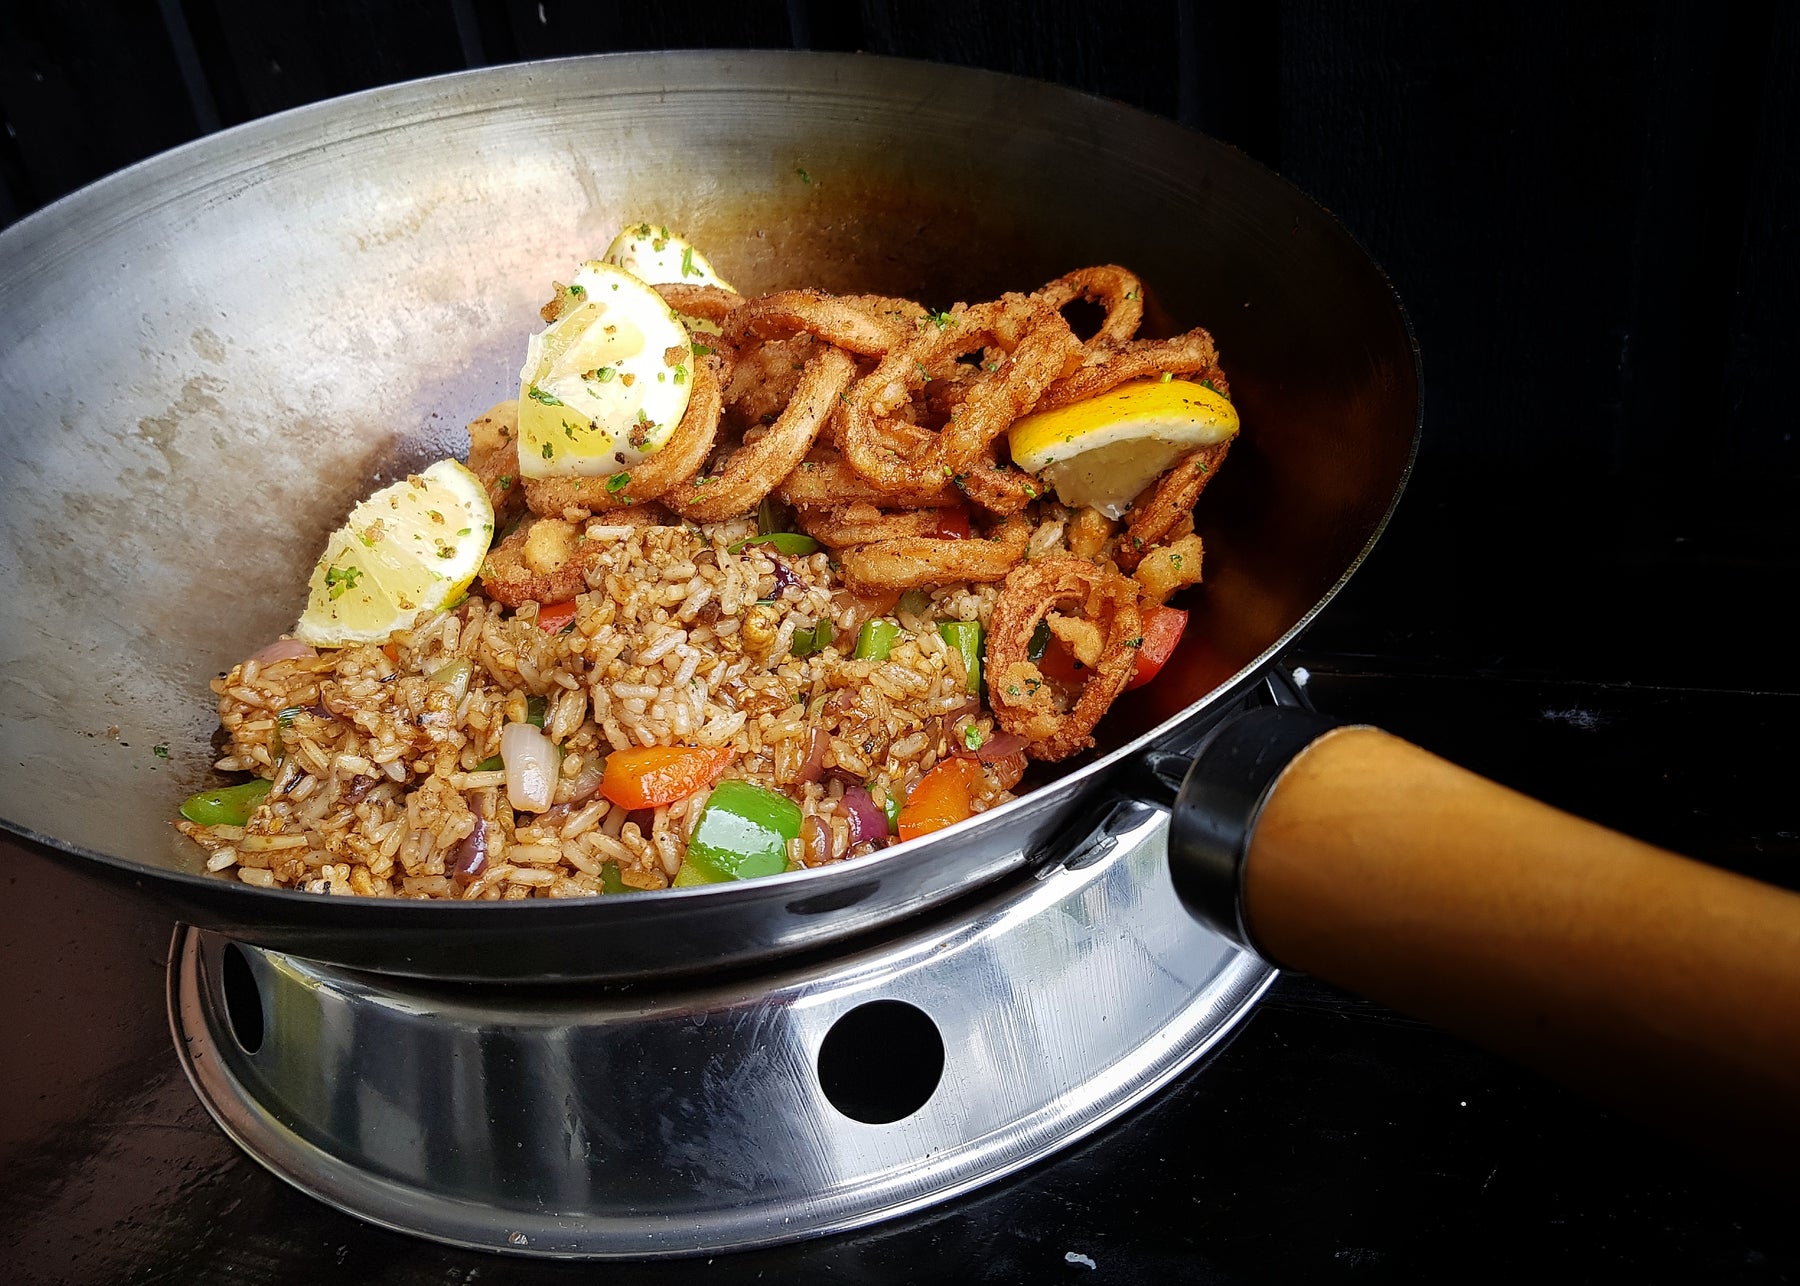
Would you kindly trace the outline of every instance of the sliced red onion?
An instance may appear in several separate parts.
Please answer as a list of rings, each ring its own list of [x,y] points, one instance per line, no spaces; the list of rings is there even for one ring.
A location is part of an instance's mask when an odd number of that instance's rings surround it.
[[[567,802],[571,804],[580,804],[590,800],[598,791],[604,776],[604,757],[596,757],[586,763],[575,779]]]
[[[625,823],[637,825],[641,834],[647,836],[652,832],[655,815],[654,809],[636,809],[629,811],[625,819]]]
[[[318,653],[311,645],[295,639],[282,638],[264,647],[248,659],[264,666],[287,660],[315,657]]]
[[[559,777],[561,757],[560,751],[540,729],[528,723],[508,723],[501,734],[501,753],[505,768],[509,802],[515,810],[539,813],[548,809],[551,805]]]
[[[772,597],[779,599],[787,588],[804,588],[801,581],[783,560],[769,552],[768,556],[772,565],[774,582]]]
[[[478,878],[488,865],[488,822],[484,819],[478,819],[473,830],[458,847],[452,875],[456,883],[468,883]]]
[[[885,811],[877,805],[868,791],[860,785],[846,789],[841,800],[849,824],[851,843],[870,842],[878,846],[885,845],[889,838],[889,823]]]
[[[825,770],[825,760],[830,742],[829,736],[820,727],[814,726],[807,729],[808,743],[807,755],[796,777],[796,781],[802,783],[813,783],[819,781]]]

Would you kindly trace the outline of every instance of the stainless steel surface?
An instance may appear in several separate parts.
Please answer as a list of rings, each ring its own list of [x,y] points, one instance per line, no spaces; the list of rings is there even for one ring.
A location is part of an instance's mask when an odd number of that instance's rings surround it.
[[[349,973],[184,930],[171,963],[171,1015],[188,1075],[221,1126],[272,1171],[322,1200],[376,1223],[454,1243],[537,1255],[602,1256],[692,1254],[782,1242],[895,1216],[1004,1175],[1084,1135],[1141,1101],[1202,1056],[1245,1013],[1273,975],[1269,967],[1195,924],[1176,899],[1165,860],[1166,814],[1121,800],[1063,866],[1018,875],[967,914],[927,918],[891,940],[830,962],[698,988],[477,988],[412,983]],[[873,1000],[906,1002],[928,1015],[946,1050],[942,1076],[920,1109],[884,1125],[849,1118],[822,1089],[820,1048],[847,1015]],[[255,1054],[241,1046],[225,1001],[226,952],[242,950],[254,978],[263,1030]],[[868,1056],[902,1061],[920,1036],[881,1021],[862,1036]]]
[[[0,537],[0,815],[13,834],[93,874],[157,897],[195,923],[316,958],[423,977],[638,977],[816,947],[952,898],[1019,865],[1051,839],[1101,777],[1242,690],[1332,595],[1378,534],[1409,470],[1418,417],[1417,360],[1404,317],[1383,276],[1328,214],[1279,178],[1206,138],[1119,105],[1000,75],[857,56],[698,53],[627,55],[487,69],[311,106],[210,137],[113,176],[0,232],[0,469],[9,480]],[[1247,432],[1200,510],[1209,577],[1178,661],[1108,716],[1099,750],[1044,789],[930,839],[828,870],[623,901],[456,905],[325,899],[205,877],[167,824],[179,799],[208,778],[214,703],[205,681],[293,623],[321,539],[376,480],[461,447],[463,422],[509,392],[546,283],[599,250],[621,223],[649,215],[686,229],[747,290],[801,283],[909,294],[940,304],[1033,286],[1077,264],[1124,261],[1146,276],[1155,326],[1209,325],[1218,336]]]

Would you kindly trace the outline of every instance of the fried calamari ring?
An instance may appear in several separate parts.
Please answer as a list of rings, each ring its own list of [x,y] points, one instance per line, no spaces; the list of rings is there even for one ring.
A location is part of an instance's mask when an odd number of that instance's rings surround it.
[[[876,312],[818,289],[795,289],[758,297],[732,313],[725,327],[726,338],[742,347],[751,339],[768,340],[787,338],[799,332],[813,335],[837,347],[865,356],[882,356],[908,335],[901,325],[883,318]]]
[[[1137,583],[1113,569],[1072,557],[1051,557],[1020,565],[1008,576],[990,617],[987,646],[988,697],[1000,726],[1027,739],[1027,753],[1039,760],[1061,760],[1095,744],[1091,732],[1135,672],[1142,630]],[[1106,621],[1099,663],[1093,668],[1073,706],[1065,713],[1057,710],[1053,691],[1037,666],[1027,656],[1036,625],[1053,610],[1079,606],[1088,622]]]
[[[1118,563],[1129,572],[1150,549],[1164,539],[1185,517],[1190,516],[1198,498],[1228,452],[1232,438],[1219,443],[1198,448],[1184,456],[1158,480],[1148,500],[1133,505],[1118,553]]]
[[[949,479],[939,475],[916,487],[886,488],[875,485],[851,468],[837,453],[826,448],[816,448],[775,490],[782,499],[796,507],[825,508],[854,503],[903,508],[939,508],[959,506],[964,500]]]
[[[991,444],[979,458],[953,477],[953,482],[970,500],[991,512],[1003,515],[1016,514],[1032,501],[1043,495],[1045,489],[1035,476],[1012,465],[997,460]]]
[[[1165,374],[1200,377],[1210,382],[1222,396],[1229,396],[1228,386],[1218,363],[1218,354],[1211,334],[1201,327],[1185,334],[1166,340],[1134,340],[1109,354],[1097,364],[1083,367],[1055,383],[1042,397],[1035,409],[1039,411],[1053,410],[1097,397],[1120,385],[1136,379],[1158,378]]]
[[[1034,294],[1058,311],[1077,298],[1102,306],[1105,316],[1097,332],[1084,343],[1084,350],[1091,354],[1117,348],[1134,338],[1143,317],[1142,283],[1136,275],[1118,265],[1103,265],[1076,270],[1047,284]]]
[[[595,476],[525,479],[526,504],[536,514],[575,520],[600,512],[622,509],[660,496],[699,472],[713,448],[722,409],[717,362],[710,358],[694,363],[693,386],[684,418],[659,449],[631,468],[609,477]]]
[[[736,292],[718,286],[676,283],[664,283],[652,287],[674,311],[684,316],[702,319],[723,328],[732,315],[747,302],[744,297]]]
[[[932,317],[916,337],[890,351],[873,372],[853,386],[839,414],[839,445],[844,457],[859,474],[883,488],[919,490],[929,485],[934,474],[951,477],[971,463],[1017,418],[1033,408],[1042,394],[1080,354],[1080,347],[1062,316],[1042,301],[1011,293],[1001,299]],[[901,412],[932,377],[930,372],[956,356],[992,346],[1007,353],[996,369],[974,382],[952,418],[934,436],[902,420]]]
[[[796,507],[796,520],[801,529],[828,546],[839,549],[906,538],[933,537],[940,529],[942,510],[929,508],[894,512],[884,511],[864,501],[828,508]]]
[[[858,310],[879,323],[896,327],[903,334],[908,334],[926,319],[928,312],[923,305],[909,299],[877,295],[847,295],[838,297],[842,303]]]
[[[741,446],[728,457],[718,475],[700,474],[664,493],[661,500],[683,517],[700,522],[721,521],[753,510],[804,459],[855,373],[855,361],[845,352],[825,345],[806,365],[791,400],[768,432],[751,444]]]
[[[1024,542],[981,539],[939,539],[924,537],[903,537],[840,551],[839,564],[846,586],[854,592],[897,591],[962,582],[989,583],[1003,579],[1024,558]]]
[[[524,491],[519,484],[519,462],[517,450],[517,399],[499,402],[467,425],[471,443],[467,466],[485,486],[494,511],[497,527],[502,527],[518,512]]]

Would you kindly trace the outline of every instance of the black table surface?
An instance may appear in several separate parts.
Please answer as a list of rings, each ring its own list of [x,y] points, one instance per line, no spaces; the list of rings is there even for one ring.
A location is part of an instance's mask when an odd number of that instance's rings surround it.
[[[1788,1200],[1633,1122],[1422,1024],[1303,976],[1283,975],[1230,1042],[1144,1108],[1031,1170],[918,1217],[800,1245],[704,1261],[705,1280],[992,1281],[1164,1281],[1495,1280],[1529,1272],[1559,1280],[1789,1281],[1800,1272],[1800,1230]],[[700,1263],[561,1266],[443,1248],[365,1226],[292,1190],[238,1151],[210,1121],[175,1064],[163,1003],[169,920],[38,857],[22,855],[4,874],[4,1069],[11,1090],[0,1113],[0,1239],[8,1280],[51,1283],[170,1283],[688,1281]],[[1784,814],[1793,791],[1780,747],[1800,696],[1414,671],[1326,653],[1300,653],[1315,703],[1338,714],[1371,720],[1543,798],[1719,864],[1788,883],[1798,838]]]

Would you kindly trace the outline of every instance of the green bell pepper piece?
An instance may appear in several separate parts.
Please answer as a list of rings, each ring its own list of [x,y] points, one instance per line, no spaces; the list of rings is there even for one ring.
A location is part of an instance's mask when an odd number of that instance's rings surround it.
[[[603,894],[608,895],[626,893],[632,891],[623,883],[620,868],[617,862],[607,862],[600,865],[600,878]]]
[[[272,782],[260,778],[234,786],[199,792],[184,801],[179,810],[184,818],[197,824],[207,826],[224,825],[243,826],[272,788]]]
[[[485,772],[502,771],[505,767],[503,758],[499,755],[494,755],[478,763],[471,771],[476,772]]]
[[[547,709],[547,698],[537,695],[528,696],[526,722],[531,724],[541,729],[544,725]]]
[[[736,553],[751,545],[769,545],[780,553],[792,556],[800,556],[812,554],[820,548],[818,541],[804,534],[788,532],[771,532],[743,539],[728,546],[728,552]]]
[[[864,623],[859,632],[853,653],[854,660],[887,660],[893,644],[899,636],[900,630],[896,624],[881,619],[873,619]]]
[[[803,658],[822,650],[830,636],[831,627],[827,622],[813,628],[798,628],[793,632],[790,650],[790,655],[796,658]]]
[[[888,822],[890,834],[898,834],[898,818],[904,804],[894,791],[890,789],[886,794],[884,802],[884,810]]]
[[[787,844],[799,836],[803,817],[800,808],[783,795],[737,780],[722,780],[709,795],[688,844],[686,859],[676,878],[676,886],[719,882],[780,873],[788,869]]]
[[[984,636],[980,621],[948,621],[939,623],[938,631],[946,643],[959,654],[964,664],[966,675],[965,691],[974,695],[981,690]]]

